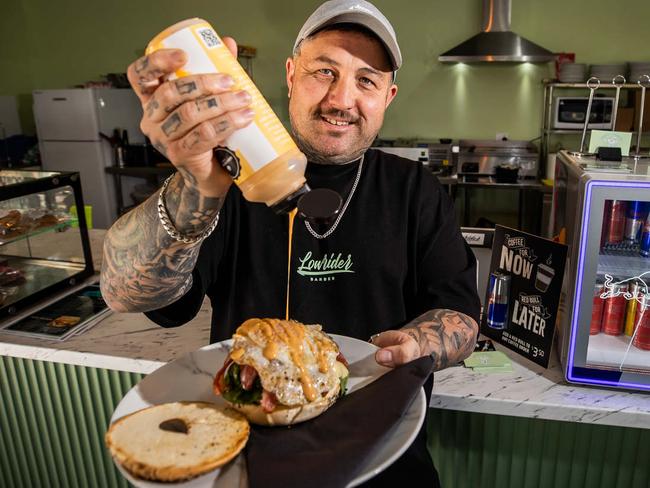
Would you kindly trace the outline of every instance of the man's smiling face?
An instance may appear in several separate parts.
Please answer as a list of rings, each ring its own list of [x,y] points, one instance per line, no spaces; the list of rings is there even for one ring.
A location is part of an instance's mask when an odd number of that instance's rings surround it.
[[[299,147],[311,161],[320,163],[339,164],[358,158],[372,143],[382,125],[385,111],[397,92],[397,86],[392,83],[392,72],[386,51],[380,41],[361,32],[346,30],[327,30],[303,41],[296,57],[287,59],[287,81],[290,95],[289,112],[293,132]]]

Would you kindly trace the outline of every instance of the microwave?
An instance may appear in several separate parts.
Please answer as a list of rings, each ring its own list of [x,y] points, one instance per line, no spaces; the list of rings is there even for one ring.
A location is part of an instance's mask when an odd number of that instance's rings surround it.
[[[555,100],[553,124],[553,129],[582,129],[584,125],[588,102],[588,97],[556,97]],[[610,130],[613,128],[612,117],[614,102],[614,97],[594,97],[590,114],[589,129],[599,129]]]

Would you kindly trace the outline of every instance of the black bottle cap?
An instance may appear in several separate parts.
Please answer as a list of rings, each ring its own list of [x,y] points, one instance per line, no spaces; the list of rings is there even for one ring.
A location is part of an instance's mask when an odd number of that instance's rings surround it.
[[[275,213],[279,214],[288,213],[295,208],[296,208],[298,201],[303,195],[308,194],[311,190],[306,182],[304,185],[284,199],[271,206]]]
[[[298,210],[301,216],[307,220],[313,225],[321,227],[331,225],[341,209],[342,199],[336,191],[324,188],[317,188],[303,195],[298,202]]]

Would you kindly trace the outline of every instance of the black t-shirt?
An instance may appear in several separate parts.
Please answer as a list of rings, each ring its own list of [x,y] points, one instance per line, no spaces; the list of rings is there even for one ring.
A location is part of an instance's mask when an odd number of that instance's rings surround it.
[[[478,321],[480,305],[477,293],[475,260],[457,225],[452,202],[435,177],[419,163],[371,149],[366,152],[360,180],[348,207],[334,232],[326,239],[317,239],[309,233],[302,218],[295,217],[290,272],[290,317],[305,323],[321,323],[327,332],[350,336],[365,340],[374,333],[400,327],[427,310],[445,308],[463,312]],[[178,326],[192,319],[198,311],[206,294],[210,298],[213,311],[210,342],[228,339],[244,320],[253,317],[285,318],[288,267],[288,216],[276,214],[265,205],[247,202],[234,184],[226,198],[216,230],[203,242],[193,276],[193,287],[175,303],[146,315],[161,326]],[[356,176],[359,162],[343,165],[308,165],[306,176],[311,188],[329,187],[339,192],[345,202]]]

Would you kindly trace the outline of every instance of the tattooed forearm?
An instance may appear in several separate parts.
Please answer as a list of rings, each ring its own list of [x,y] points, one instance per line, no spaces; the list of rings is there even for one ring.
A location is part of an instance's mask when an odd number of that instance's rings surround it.
[[[154,195],[135,209],[121,217],[106,234],[101,279],[102,294],[113,310],[124,312],[141,312],[162,307],[173,302],[186,293],[192,283],[192,274],[201,244],[185,244],[171,239],[158,221],[157,204],[158,193]],[[196,235],[203,231],[213,220],[221,207],[224,198],[211,198],[202,196],[196,189],[194,178],[186,170],[179,170],[179,174],[170,182],[165,195],[165,202],[170,216],[177,230],[187,235]]]
[[[435,371],[458,363],[468,357],[474,349],[478,333],[478,326],[473,319],[462,313],[446,309],[433,309],[418,317],[405,326],[402,330],[419,342],[421,356],[430,355],[434,358]]]
[[[213,221],[220,209],[223,203],[221,198],[215,198],[203,197],[196,189],[197,181],[193,175],[181,167],[178,171],[183,177],[183,191],[175,193],[169,196],[167,204],[170,215],[177,215],[173,218],[176,228],[185,234],[192,235],[198,235]]]

